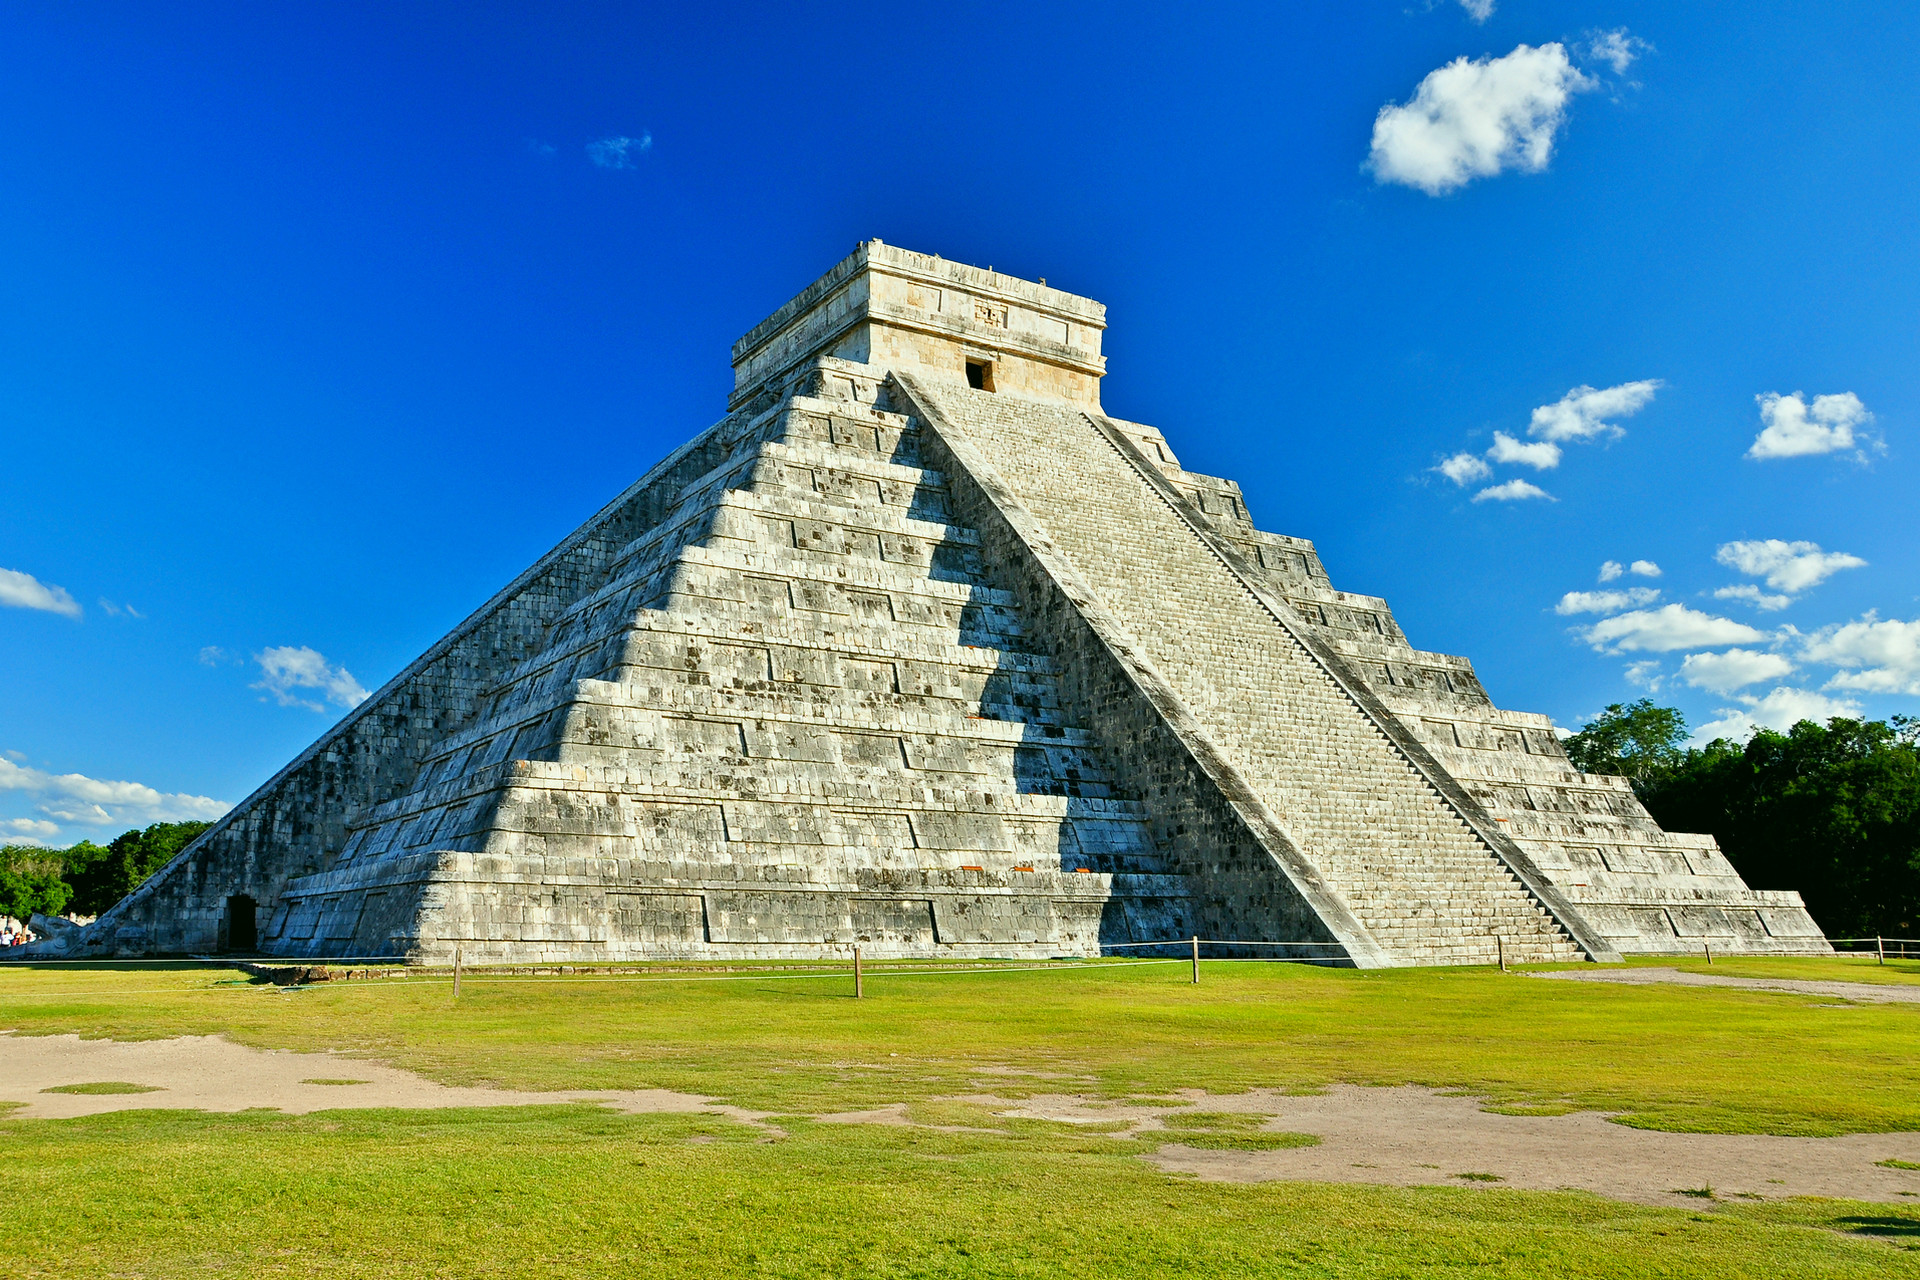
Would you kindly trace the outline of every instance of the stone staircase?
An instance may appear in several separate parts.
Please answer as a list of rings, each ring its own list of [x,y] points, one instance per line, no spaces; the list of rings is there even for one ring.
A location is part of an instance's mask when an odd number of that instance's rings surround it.
[[[1567,931],[1313,656],[1270,612],[1086,416],[1066,406],[1014,400],[923,378],[914,384],[938,401],[938,410],[979,448],[1197,717],[1246,774],[1308,860],[1338,894],[1374,941],[1403,963],[1488,962],[1504,950],[1510,958],[1574,960],[1584,955]]]

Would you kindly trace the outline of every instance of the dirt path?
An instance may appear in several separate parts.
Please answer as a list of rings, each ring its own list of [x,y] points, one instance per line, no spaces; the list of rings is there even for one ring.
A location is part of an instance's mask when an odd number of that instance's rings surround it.
[[[1662,967],[1585,971],[1528,972],[1525,976],[1544,979],[1641,984],[1672,984],[1709,987],[1731,987],[1833,997],[1862,1002],[1920,1003],[1920,984],[1906,985],[1851,982],[1839,980],[1806,980],[1709,975]]]
[[[1175,1105],[1131,1105],[1064,1093],[1012,1100],[987,1092],[950,1099],[980,1105],[1003,1117],[1083,1123],[1126,1121],[1145,1158],[1164,1170],[1220,1181],[1304,1180],[1399,1185],[1497,1186],[1524,1189],[1577,1188],[1624,1200],[1673,1205],[1702,1202],[1682,1193],[1707,1189],[1720,1198],[1814,1195],[1896,1203],[1920,1201],[1920,1171],[1881,1167],[1889,1159],[1920,1165],[1920,1132],[1819,1138],[1664,1133],[1620,1126],[1593,1112],[1551,1117],[1509,1116],[1483,1111],[1478,1100],[1410,1086],[1377,1089],[1337,1084],[1318,1096],[1294,1096],[1263,1090],[1220,1096],[1182,1090]],[[131,1042],[0,1035],[0,1103],[21,1102],[12,1117],[61,1119],[129,1109],[182,1108],[229,1113],[259,1106],[296,1114],[339,1108],[431,1108],[592,1102],[630,1113],[717,1113],[776,1134],[765,1113],[720,1104],[707,1097],[664,1090],[535,1092],[442,1086],[397,1068],[331,1054],[256,1050],[210,1036]],[[1265,1129],[1314,1134],[1319,1146],[1268,1151],[1204,1151],[1182,1145],[1164,1122],[1182,1111],[1236,1112],[1264,1118]],[[838,1123],[912,1124],[905,1103],[819,1118]],[[146,1086],[154,1092],[106,1094],[47,1093],[48,1089],[100,1081]]]

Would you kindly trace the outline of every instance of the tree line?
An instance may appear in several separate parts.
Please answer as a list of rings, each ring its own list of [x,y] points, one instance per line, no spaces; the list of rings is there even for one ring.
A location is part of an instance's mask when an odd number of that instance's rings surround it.
[[[1833,717],[1825,726],[1804,719],[1785,732],[1760,729],[1744,744],[1721,738],[1701,747],[1686,747],[1687,727],[1681,712],[1644,700],[1611,707],[1563,743],[1575,765],[1584,771],[1625,775],[1654,818],[1667,830],[1711,834],[1751,888],[1799,890],[1812,916],[1830,937],[1920,937],[1920,720],[1899,715],[1882,722]]]
[[[178,852],[212,825],[206,822],[158,823],[121,834],[104,847],[85,840],[63,850],[17,845],[0,846],[0,913],[25,921],[35,912],[50,916],[64,914],[97,915],[107,910],[172,859]]]

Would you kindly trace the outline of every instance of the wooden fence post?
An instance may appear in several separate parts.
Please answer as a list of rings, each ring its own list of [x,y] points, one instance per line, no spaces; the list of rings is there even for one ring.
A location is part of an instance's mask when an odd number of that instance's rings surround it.
[[[460,996],[462,961],[462,951],[461,947],[456,947],[453,970],[453,998],[457,1000]]]
[[[854,997],[858,999],[863,998],[863,983],[862,952],[860,946],[855,946],[853,950],[854,962]]]
[[[1710,943],[1703,942],[1703,948],[1705,955],[1706,963],[1711,965],[1713,962]]]
[[[1504,943],[1503,936],[1496,933],[1495,936],[1499,967],[1501,972],[1507,972],[1507,967],[1504,954]]]
[[[1192,955],[1192,975],[1191,980],[1196,986],[1200,980],[1200,941],[1195,934],[1191,939]]]
[[[1883,966],[1885,962],[1884,937],[1880,935],[1876,935],[1876,950],[1878,957],[1878,963]]]

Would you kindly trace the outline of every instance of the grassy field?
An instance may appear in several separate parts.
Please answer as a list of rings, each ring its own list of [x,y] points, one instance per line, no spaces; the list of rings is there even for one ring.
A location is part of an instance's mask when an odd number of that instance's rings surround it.
[[[447,1083],[535,1089],[665,1087],[713,1095],[739,1106],[816,1114],[970,1090],[981,1066],[1041,1073],[1032,1083],[999,1082],[1002,1094],[1059,1086],[1114,1097],[1196,1087],[1222,1093],[1254,1087],[1311,1090],[1333,1081],[1472,1089],[1501,1105],[1619,1111],[1633,1124],[1670,1130],[1818,1135],[1920,1128],[1920,1010],[1885,1004],[1845,1006],[1773,993],[1541,981],[1486,969],[1342,970],[1213,961],[1196,989],[1184,965],[1108,965],[966,974],[870,971],[866,999],[855,1002],[843,971],[814,977],[650,971],[650,977],[516,978],[467,975],[458,1003],[445,976],[316,985],[290,992],[195,968],[0,971],[0,1028],[129,1039],[216,1032],[253,1047],[343,1050],[379,1058]],[[1720,975],[1795,973],[1793,960],[1681,965]],[[1849,961],[1812,960],[1800,976],[1828,978]],[[1920,982],[1920,960],[1896,972]]]
[[[467,977],[457,1004],[445,977],[330,984],[289,992],[198,969],[0,970],[0,1028],[127,1039],[218,1032],[257,1047],[347,1050],[452,1083],[539,1089],[668,1087],[780,1114],[782,1139],[712,1116],[620,1116],[585,1107],[317,1114],[132,1112],[68,1121],[0,1120],[0,1252],[25,1274],[173,1276],[220,1268],[246,1274],[365,1276],[412,1274],[991,1276],[1069,1275],[1920,1276],[1920,1210],[1818,1200],[1651,1209],[1569,1192],[1196,1182],[1139,1161],[1140,1143],[1038,1121],[984,1120],[985,1133],[817,1124],[809,1116],[990,1089],[1001,1096],[1069,1090],[1116,1098],[1261,1087],[1310,1090],[1334,1081],[1468,1089],[1522,1111],[1602,1108],[1654,1129],[1818,1135],[1920,1128],[1920,1009],[1741,991],[1548,982],[1482,969],[1363,972],[1217,962],[1194,988],[1182,966],[1104,966],[955,975],[879,970],[856,1003],[846,977],[675,973],[587,980]],[[1876,966],[1836,960],[1682,963],[1712,974],[1920,982],[1920,961]]]

